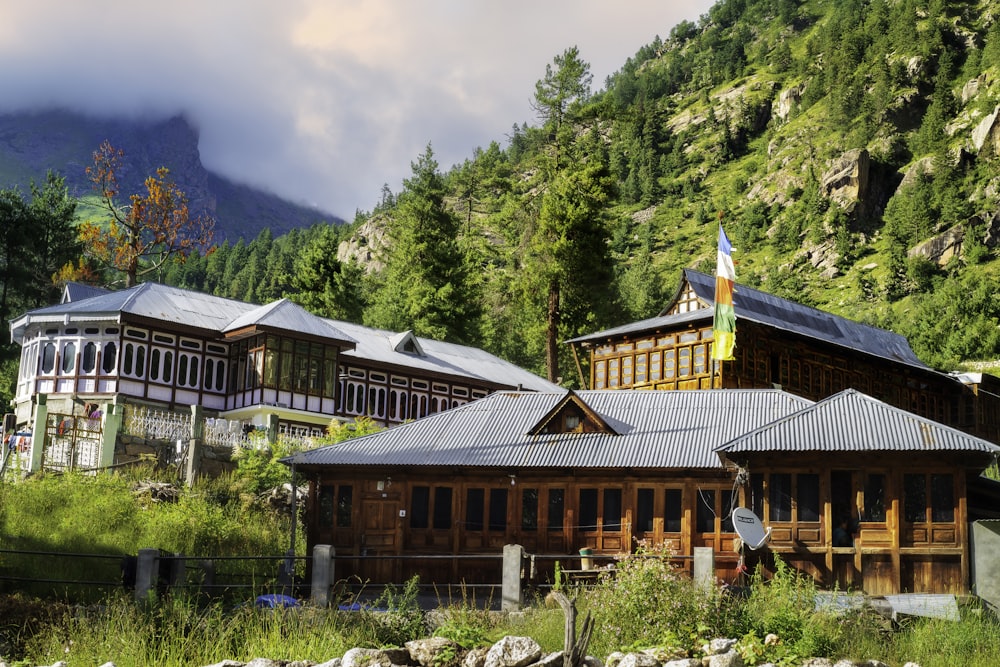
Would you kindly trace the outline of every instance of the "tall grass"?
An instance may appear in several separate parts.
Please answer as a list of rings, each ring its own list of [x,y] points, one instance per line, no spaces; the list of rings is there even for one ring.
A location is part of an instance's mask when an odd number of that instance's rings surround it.
[[[49,557],[41,555],[0,553],[0,570],[8,576],[26,579],[93,582],[83,586],[66,583],[18,584],[19,589],[39,595],[56,596],[73,601],[93,601],[107,595],[108,587],[121,580],[122,559],[147,547],[196,558],[218,558],[234,556],[281,556],[290,546],[290,520],[254,503],[253,498],[234,478],[217,479],[182,490],[175,502],[162,502],[133,491],[135,481],[153,474],[148,470],[141,473],[105,474],[94,476],[77,473],[39,475],[13,484],[0,484],[0,550],[69,553],[74,557]],[[224,569],[249,581],[266,579],[262,567],[277,572],[277,562],[248,561],[244,563],[226,562]],[[304,531],[298,529],[296,551],[301,554],[305,552]]]

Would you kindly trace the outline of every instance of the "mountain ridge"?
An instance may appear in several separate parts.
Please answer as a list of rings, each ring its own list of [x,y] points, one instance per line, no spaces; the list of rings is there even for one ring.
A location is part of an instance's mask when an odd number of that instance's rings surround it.
[[[208,169],[202,164],[198,147],[199,134],[183,114],[160,118],[95,117],[64,109],[48,109],[36,111],[0,114],[0,188],[18,187],[26,193],[31,181],[42,184],[49,169],[64,177],[71,196],[83,199],[94,192],[84,170],[93,164],[92,154],[105,139],[126,153],[120,181],[124,195],[144,192],[144,180],[162,166],[169,169],[170,175],[187,197],[192,213],[209,215],[216,220],[215,243],[250,240],[266,229],[277,235],[323,222],[339,224],[344,222],[332,214],[286,200],[262,189],[236,182]]]

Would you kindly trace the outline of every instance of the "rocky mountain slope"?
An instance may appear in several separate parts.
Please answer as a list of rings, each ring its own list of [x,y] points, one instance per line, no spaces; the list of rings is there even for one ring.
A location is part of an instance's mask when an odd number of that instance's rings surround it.
[[[168,167],[172,177],[186,194],[192,211],[209,214],[216,219],[216,242],[254,239],[265,227],[277,235],[320,222],[342,222],[330,214],[298,205],[261,190],[233,182],[206,169],[200,160],[197,132],[183,116],[155,121],[92,118],[66,111],[50,111],[0,115],[0,189],[16,186],[26,193],[31,180],[42,184],[49,169],[64,177],[73,197],[86,197],[93,193],[84,169],[93,164],[92,154],[105,139],[125,151],[127,167],[122,179],[123,193],[142,192],[144,179],[161,166]]]

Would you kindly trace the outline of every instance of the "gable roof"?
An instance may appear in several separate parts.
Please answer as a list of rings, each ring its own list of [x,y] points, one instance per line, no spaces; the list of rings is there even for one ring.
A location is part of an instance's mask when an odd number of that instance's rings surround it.
[[[485,398],[377,433],[293,455],[282,461],[303,468],[330,466],[435,466],[515,469],[578,468],[721,469],[722,464],[714,448],[743,433],[809,406],[812,402],[779,390],[707,390],[673,391],[590,390],[575,394],[614,430],[606,432],[531,434],[531,430],[565,399],[567,392],[496,392]]]
[[[853,452],[969,452],[994,456],[1000,453],[1000,447],[982,439],[895,407],[853,389],[847,389],[820,401],[811,406],[744,434],[718,447],[717,451],[726,455],[768,452],[825,452],[836,453]]]
[[[737,319],[737,345],[739,345],[739,320],[747,320],[870,355],[926,370],[932,370],[918,359],[904,337],[887,330],[849,320],[845,318],[766,293],[738,283],[734,288],[733,301]],[[684,286],[688,284],[706,307],[679,314],[667,314],[576,338],[566,342],[596,342],[611,338],[673,328],[696,321],[711,320],[713,316],[715,281],[713,276],[690,269],[684,269],[682,283],[673,301],[684,291]]]
[[[410,339],[405,334],[368,327],[357,324],[339,321],[332,321],[335,327],[357,342],[356,347],[343,353],[342,358],[347,363],[351,358],[389,365],[403,366],[430,373],[438,373],[468,378],[477,382],[491,383],[497,386],[518,387],[533,391],[559,391],[560,387],[539,376],[479,348],[409,335],[422,353],[419,355],[408,352],[399,343]]]
[[[335,339],[339,342],[345,342],[353,346],[354,341],[336,328],[331,321],[314,315],[288,299],[284,298],[248,311],[228,324],[222,331],[228,335],[247,330],[252,334],[262,330],[269,331],[285,331],[304,336],[325,339]]]
[[[557,391],[558,386],[526,370],[478,348],[417,337],[410,332],[391,332],[315,316],[286,298],[262,306],[151,282],[147,282],[125,290],[111,291],[98,290],[96,295],[30,311],[11,321],[11,340],[20,343],[29,324],[47,322],[63,324],[73,321],[102,321],[120,323],[124,315],[199,330],[208,335],[222,335],[243,330],[280,330],[328,339],[343,346],[352,345],[355,350],[344,350],[341,357],[347,362],[351,356],[360,360],[467,379],[481,384],[541,391]],[[406,343],[419,350],[421,355],[408,352]]]

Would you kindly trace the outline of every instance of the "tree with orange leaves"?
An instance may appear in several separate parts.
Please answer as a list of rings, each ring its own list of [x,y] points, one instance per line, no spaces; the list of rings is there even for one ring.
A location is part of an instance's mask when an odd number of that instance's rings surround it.
[[[118,179],[125,153],[105,140],[93,155],[95,165],[85,170],[100,197],[101,205],[111,216],[107,225],[90,221],[80,224],[79,233],[87,254],[106,266],[124,273],[126,287],[134,286],[141,276],[157,271],[171,258],[183,260],[192,252],[210,246],[213,237],[214,219],[205,216],[193,217],[189,211],[187,197],[169,177],[169,169],[161,167],[145,180],[146,195],[132,194],[127,205],[121,205]]]

